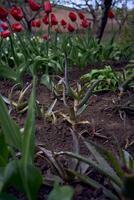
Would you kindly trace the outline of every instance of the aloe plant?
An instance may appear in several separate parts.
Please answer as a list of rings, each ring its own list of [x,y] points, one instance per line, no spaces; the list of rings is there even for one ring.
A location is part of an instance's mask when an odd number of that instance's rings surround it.
[[[56,153],[56,156],[65,155],[66,155],[74,159],[76,159],[80,162],[86,163],[87,164],[91,167],[96,170],[103,176],[107,179],[110,184],[112,188],[111,189],[107,189],[103,184],[101,184],[89,177],[79,173],[70,169],[67,169],[68,172],[79,179],[83,182],[97,189],[103,188],[102,189],[105,196],[112,200],[133,200],[134,198],[134,185],[133,187],[134,179],[134,161],[132,156],[127,152],[123,150],[120,150],[120,157],[116,158],[114,154],[111,152],[97,145],[92,142],[86,142],[84,139],[84,142],[86,146],[90,152],[93,157],[93,159],[82,156],[81,155],[70,152],[60,152]]]

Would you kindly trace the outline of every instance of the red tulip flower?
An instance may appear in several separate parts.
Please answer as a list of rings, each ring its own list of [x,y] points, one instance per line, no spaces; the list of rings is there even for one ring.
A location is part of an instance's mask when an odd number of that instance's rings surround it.
[[[75,30],[74,26],[73,26],[70,24],[69,23],[67,28],[69,32],[74,32]]]
[[[65,28],[67,24],[67,23],[63,18],[60,22],[61,25]]]
[[[52,11],[52,7],[50,1],[46,1],[45,3],[44,1],[44,9],[47,14],[51,13]]]
[[[81,25],[83,28],[87,28],[90,27],[91,24],[92,23],[87,20],[85,18],[83,21],[82,19]]]
[[[81,20],[84,20],[85,19],[85,15],[83,13],[79,12],[78,11],[78,15]]]
[[[10,36],[11,32],[8,30],[4,30],[6,31],[2,31],[0,34],[2,38],[6,38]]]
[[[15,20],[20,21],[23,17],[23,13],[21,8],[17,6],[13,6],[10,11],[10,13],[14,18]]]
[[[45,15],[42,20],[45,25],[48,25],[49,23],[48,19],[48,15]]]
[[[5,22],[4,22],[0,24],[0,26],[3,30],[7,30],[8,28],[8,24]]]
[[[8,11],[4,8],[0,6],[0,19],[5,21],[8,15]]]
[[[77,20],[77,17],[75,13],[74,12],[70,12],[69,14],[69,18],[70,18],[72,22],[73,20],[73,22]]]
[[[56,17],[52,12],[51,17],[51,26],[54,26],[58,24],[58,22]]]
[[[109,10],[108,13],[108,18],[113,19],[115,16],[112,10]]]
[[[15,23],[11,25],[12,30],[14,31],[12,32],[21,32],[23,28],[21,24],[18,22],[19,23]]]
[[[41,25],[41,20],[40,19],[36,19],[31,22],[31,26],[34,27],[39,28]]]
[[[42,38],[47,41],[49,39],[48,35],[44,35]]]
[[[29,5],[32,11],[38,11],[39,10],[41,6],[33,0],[28,0]]]

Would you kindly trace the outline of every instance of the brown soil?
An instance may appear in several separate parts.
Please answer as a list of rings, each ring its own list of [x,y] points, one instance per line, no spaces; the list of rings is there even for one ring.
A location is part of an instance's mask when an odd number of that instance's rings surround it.
[[[88,152],[81,140],[79,136],[82,131],[84,137],[88,140],[94,141],[113,151],[113,152],[117,152],[119,147],[123,148],[127,147],[127,150],[134,156],[134,145],[129,145],[134,139],[134,116],[125,115],[124,119],[121,118],[121,112],[116,112],[113,108],[118,100],[118,93],[108,92],[109,93],[98,94],[91,97],[89,101],[89,105],[86,111],[80,116],[79,121],[83,121],[88,120],[90,124],[82,125],[77,125],[75,131],[79,141],[80,145],[80,153],[87,156]],[[58,114],[56,114],[57,120],[55,124],[49,120],[45,120],[38,116],[36,120],[36,142],[41,144],[47,149],[53,151],[74,151],[74,145],[70,129],[71,125]],[[75,189],[75,193],[74,200],[103,200],[105,199],[101,190],[94,190],[88,186],[78,183],[73,184]],[[52,93],[43,86],[39,85],[37,89],[37,99],[46,111],[54,99]],[[51,169],[46,160],[41,158],[37,158],[36,161],[37,165],[41,168],[43,175],[50,174]],[[12,86],[12,83],[8,81],[0,81],[0,93],[3,95],[8,96]],[[26,117],[26,113],[22,115],[18,114],[15,110],[11,113],[14,118],[22,128]],[[39,195],[38,200],[47,199],[47,195],[51,189],[50,187],[42,186]],[[63,103],[59,100],[54,108],[54,111],[58,111],[66,113]],[[101,183],[104,183],[104,179],[98,174],[92,171],[89,176],[93,177]],[[70,78],[73,80],[77,80],[80,75],[82,75],[82,71],[74,70]],[[69,161],[64,157],[62,161],[65,166],[70,165]],[[26,199],[22,196],[19,196],[19,199]],[[30,82],[30,79],[26,79],[26,81]]]

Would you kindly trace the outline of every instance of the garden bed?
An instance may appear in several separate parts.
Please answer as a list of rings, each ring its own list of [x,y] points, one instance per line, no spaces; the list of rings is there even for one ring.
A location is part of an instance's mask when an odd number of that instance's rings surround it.
[[[89,154],[79,136],[81,133],[86,140],[90,140],[102,145],[107,149],[112,150],[112,152],[117,152],[119,147],[125,148],[134,156],[134,143],[131,141],[134,141],[134,116],[127,115],[120,111],[120,112],[114,109],[119,98],[118,92],[106,92],[92,95],[89,101],[88,107],[84,113],[79,119],[79,121],[87,121],[90,123],[84,124],[80,124],[75,126],[75,130],[78,136],[80,145],[80,153],[86,156]],[[36,143],[51,151],[74,151],[74,145],[71,132],[70,130],[71,126],[60,114],[66,112],[62,101],[58,100],[54,108],[54,111],[58,111],[56,115],[56,119],[57,119],[55,123],[49,120],[45,120],[38,116],[37,115],[36,122]],[[78,182],[76,183],[71,183],[75,189],[75,194],[73,199],[78,200],[85,200],[89,199],[98,200],[104,200],[103,194],[101,190],[95,190],[82,184]],[[37,99],[40,105],[46,110],[54,100],[54,97],[50,91],[44,86],[39,84],[37,87]],[[47,160],[37,155],[36,160],[36,164],[41,170],[44,176],[51,176],[51,170],[50,165],[45,161]],[[12,82],[0,80],[0,93],[5,96],[9,94],[13,85]],[[14,109],[11,113],[12,116],[19,125],[23,127],[26,117],[26,113],[22,114],[18,114]],[[81,74],[89,71],[88,70],[92,68],[90,66],[82,71],[77,70],[79,69],[74,69],[72,74],[69,78],[74,81],[72,83],[76,82]],[[38,199],[42,200],[47,199],[47,195],[50,191],[52,187],[45,186],[41,187]],[[94,171],[90,171],[89,176],[100,182],[105,184],[104,178]],[[62,163],[66,166],[70,164],[67,158],[63,157]],[[25,199],[23,196],[16,193],[20,200]],[[31,79],[26,77],[24,82],[31,82]],[[125,96],[128,96],[131,91],[125,93]],[[11,189],[11,193],[15,193],[15,189]],[[16,89],[15,93],[16,97],[18,92]],[[117,66],[122,67],[118,63]],[[96,64],[94,67],[97,68]]]

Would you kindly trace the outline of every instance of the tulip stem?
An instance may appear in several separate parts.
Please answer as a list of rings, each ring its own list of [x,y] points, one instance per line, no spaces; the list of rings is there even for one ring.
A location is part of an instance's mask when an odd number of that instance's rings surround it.
[[[10,34],[9,41],[10,39],[11,50],[13,55],[15,67],[17,68],[18,64],[17,59],[18,61],[17,56],[13,43],[12,36]]]
[[[25,58],[26,61],[27,59],[28,53],[27,49],[24,44],[24,43],[21,38],[19,34],[17,34],[17,36],[19,40],[23,50],[22,50],[24,54]]]
[[[9,37],[11,49],[13,55],[15,67],[19,66],[18,65],[18,61],[17,63],[18,57],[17,59],[17,54],[14,47],[12,36],[10,35]],[[8,23],[11,30],[12,32],[12,28],[9,20],[7,20]]]
[[[1,61],[1,56],[2,56],[1,52],[2,50],[3,38],[1,38],[0,43],[0,63]]]
[[[66,90],[66,94],[69,95],[69,87],[68,74],[68,60],[66,52],[64,54],[64,60],[65,66],[64,71],[64,75]]]
[[[51,28],[50,19],[50,15],[48,13],[48,34],[47,47],[47,56],[49,52],[49,42],[51,34]]]

